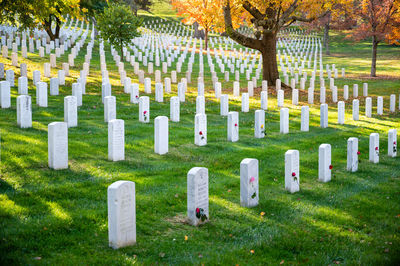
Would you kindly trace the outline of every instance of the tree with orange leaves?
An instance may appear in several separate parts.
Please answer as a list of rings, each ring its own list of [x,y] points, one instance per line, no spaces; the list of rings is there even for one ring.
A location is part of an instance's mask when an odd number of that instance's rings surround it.
[[[274,85],[279,76],[276,58],[276,40],[278,32],[283,29],[298,21],[303,22],[310,22],[327,14],[337,0],[323,1],[325,0],[224,0],[224,11],[225,31],[227,35],[238,43],[261,52],[263,61],[263,79],[268,81],[268,84]],[[234,29],[232,21],[236,16],[244,16],[248,24],[253,26],[254,32],[254,37],[245,36]]]
[[[368,38],[372,38],[372,50],[371,77],[376,77],[376,65],[378,44],[383,41],[393,44],[399,44],[400,36],[400,0],[359,0],[355,2],[354,16],[357,18],[357,26],[348,37],[352,37],[359,41]]]
[[[184,17],[183,22],[186,24],[192,24],[196,22],[199,24],[200,28],[204,30],[205,34],[205,47],[207,50],[208,44],[208,35],[211,30],[218,32],[222,32],[224,29],[224,20],[222,6],[223,8],[223,0],[172,0],[171,3],[173,7],[177,9],[178,15]],[[234,17],[233,24],[235,28],[239,28],[239,17]]]

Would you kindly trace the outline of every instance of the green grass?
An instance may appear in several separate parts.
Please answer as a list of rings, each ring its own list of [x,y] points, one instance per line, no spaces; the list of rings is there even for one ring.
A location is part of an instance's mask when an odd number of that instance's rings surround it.
[[[374,116],[368,120],[364,115],[364,102],[360,102],[360,121],[352,121],[350,99],[346,104],[346,125],[337,125],[337,106],[329,103],[329,129],[319,128],[319,104],[310,106],[310,132],[300,132],[300,106],[292,106],[289,93],[285,95],[285,105],[290,108],[290,133],[286,135],[279,134],[279,114],[275,96],[269,95],[269,109],[266,113],[266,139],[254,139],[254,112],[259,106],[259,100],[251,99],[251,112],[239,114],[240,140],[234,144],[226,141],[226,118],[219,116],[219,103],[214,100],[209,74],[205,78],[207,92],[206,109],[208,120],[208,146],[195,147],[193,135],[198,66],[195,66],[185,103],[181,105],[181,122],[169,124],[170,134],[169,153],[161,157],[153,152],[154,117],[161,115],[169,116],[169,97],[176,95],[177,87],[173,84],[173,93],[165,95],[164,103],[156,103],[151,95],[151,124],[138,123],[138,105],[132,105],[119,82],[118,70],[113,62],[107,44],[107,67],[117,103],[117,118],[125,120],[126,161],[113,162],[107,161],[107,126],[104,122],[101,98],[101,76],[97,41],[94,48],[84,103],[79,110],[79,127],[69,129],[69,170],[53,171],[47,167],[47,126],[50,122],[63,120],[63,98],[71,93],[72,84],[78,76],[83,63],[85,47],[80,52],[65,86],[61,86],[59,96],[49,96],[49,108],[38,108],[35,104],[35,89],[31,84],[32,71],[36,69],[43,71],[43,62],[49,61],[48,55],[43,59],[31,54],[20,62],[28,62],[29,90],[33,105],[33,129],[19,129],[16,124],[16,107],[17,87],[12,88],[12,108],[0,110],[1,148],[0,181],[0,263],[5,265],[18,264],[181,264],[223,264],[260,265],[284,263],[324,265],[336,263],[368,265],[397,264],[400,260],[400,158],[387,158],[387,130],[400,127],[400,113],[388,114],[390,93],[400,94],[399,48],[382,45],[379,49],[378,73],[386,78],[367,79],[370,54],[367,42],[355,44],[343,39],[343,34],[335,33],[332,42],[332,56],[324,58],[324,63],[336,63],[337,68],[346,67],[348,78],[336,80],[338,85],[358,83],[362,92],[361,82],[368,81],[370,96],[384,95],[384,116],[376,116],[376,98],[374,98]],[[117,250],[108,247],[107,211],[107,186],[118,180],[130,180],[136,182],[137,245]],[[186,215],[186,174],[195,165],[209,168],[210,223],[196,228],[184,223]],[[260,205],[250,209],[240,207],[240,161],[245,158],[258,158],[260,165]],[[284,190],[284,153],[289,149],[298,149],[300,153],[300,193],[290,194]],[[318,182],[318,148],[321,143],[332,144],[333,181],[325,184]],[[361,162],[358,173],[346,172],[346,146],[348,137],[358,137]],[[380,133],[381,158],[379,164],[368,163],[368,135],[373,132]],[[240,99],[230,96],[230,111],[240,111]],[[128,76],[137,81],[130,64],[125,64]],[[232,82],[223,82],[223,90],[231,94]],[[67,58],[65,54],[57,63],[58,69],[52,69],[53,76]],[[10,59],[1,59],[7,69],[12,68]],[[300,100],[304,105],[307,97],[301,94]],[[242,80],[241,87],[247,86],[247,81]],[[13,68],[19,77],[19,69]],[[143,96],[143,84],[140,89]]]

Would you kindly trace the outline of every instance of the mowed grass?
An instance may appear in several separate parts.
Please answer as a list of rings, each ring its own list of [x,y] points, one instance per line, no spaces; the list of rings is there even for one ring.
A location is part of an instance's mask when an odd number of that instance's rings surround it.
[[[269,108],[266,112],[266,138],[254,139],[254,111],[260,107],[258,96],[251,99],[249,113],[240,113],[240,98],[232,97],[232,81],[223,83],[224,92],[230,93],[230,111],[239,111],[240,140],[234,144],[227,141],[227,118],[219,116],[219,103],[214,98],[209,74],[205,75],[206,91],[206,110],[208,121],[208,146],[200,147],[194,146],[194,121],[198,66],[194,68],[185,103],[181,104],[181,122],[169,124],[170,135],[169,154],[161,156],[154,153],[154,117],[161,115],[169,116],[169,98],[177,94],[176,84],[173,85],[173,93],[164,95],[164,103],[154,102],[154,83],[150,107],[151,123],[145,124],[138,122],[138,105],[131,104],[119,81],[118,70],[110,54],[110,47],[106,45],[107,65],[114,94],[117,98],[117,118],[125,120],[126,161],[113,162],[107,161],[107,125],[104,120],[101,98],[101,78],[98,45],[96,40],[83,106],[79,108],[79,127],[69,129],[69,170],[55,171],[47,167],[47,124],[56,121],[63,121],[63,98],[71,93],[71,88],[82,68],[86,46],[81,49],[66,85],[60,87],[60,96],[49,96],[49,108],[36,107],[35,89],[32,85],[32,71],[36,69],[43,71],[43,63],[49,61],[49,56],[42,58],[32,54],[19,61],[28,63],[29,89],[33,105],[33,129],[19,129],[16,123],[16,107],[17,87],[12,88],[12,108],[0,110],[1,147],[0,180],[0,263],[5,265],[18,264],[169,264],[238,264],[242,265],[291,264],[305,264],[324,265],[336,263],[370,265],[395,264],[400,262],[400,159],[387,157],[387,133],[390,128],[400,128],[400,113],[389,114],[389,94],[400,94],[399,47],[380,46],[378,73],[392,78],[367,79],[370,55],[367,43],[354,44],[335,34],[332,41],[332,56],[324,58],[324,63],[335,63],[337,68],[346,67],[348,78],[336,80],[341,90],[344,84],[358,83],[362,96],[362,82],[368,81],[374,105],[373,118],[364,117],[364,98],[360,99],[360,121],[352,121],[350,100],[346,102],[346,125],[337,125],[337,106],[329,102],[329,128],[319,128],[319,98],[317,85],[315,104],[310,106],[310,132],[300,132],[300,106],[292,106],[290,93],[285,93],[285,105],[290,108],[290,134],[279,134],[279,113],[273,88],[270,88]],[[107,186],[118,180],[129,180],[136,182],[137,245],[116,250],[108,248],[107,205]],[[186,224],[187,171],[196,166],[208,167],[209,171],[210,222],[197,228]],[[250,209],[240,207],[240,161],[245,158],[258,158],[260,167],[260,205]],[[300,193],[290,194],[284,190],[284,153],[289,149],[298,149],[300,153]],[[323,143],[330,143],[332,148],[333,180],[325,184],[318,182],[318,146]],[[346,172],[347,141],[348,137],[358,137],[361,162],[357,173]],[[369,133],[380,133],[380,161],[377,165],[368,162]],[[376,116],[376,98],[379,94],[384,96],[384,116]],[[65,55],[56,61],[58,68],[52,70],[53,77],[67,59]],[[11,60],[0,58],[6,69],[13,68],[19,77],[19,69],[11,67]],[[126,63],[127,75],[137,82],[131,66]],[[301,106],[306,104],[307,95],[301,94]],[[242,75],[241,88],[247,87],[247,82]],[[205,73],[210,73],[205,57]],[[339,89],[339,100],[344,94]],[[142,84],[140,90],[144,96]]]

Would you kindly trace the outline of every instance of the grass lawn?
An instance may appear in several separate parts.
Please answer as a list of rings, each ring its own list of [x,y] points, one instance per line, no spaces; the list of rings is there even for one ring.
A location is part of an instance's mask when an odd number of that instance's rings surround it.
[[[346,125],[337,125],[337,105],[329,102],[329,128],[321,129],[319,125],[319,78],[317,78],[315,104],[310,106],[310,132],[300,132],[300,107],[307,103],[306,95],[301,94],[299,106],[291,106],[291,95],[285,94],[285,104],[290,110],[290,134],[279,134],[279,112],[275,95],[269,94],[269,108],[266,112],[266,138],[254,139],[254,111],[260,108],[259,96],[250,99],[250,113],[240,113],[240,99],[232,96],[232,81],[222,83],[223,91],[230,94],[230,111],[239,111],[240,140],[234,144],[227,141],[227,118],[219,116],[219,102],[214,99],[208,65],[205,70],[206,96],[206,110],[208,121],[208,146],[200,147],[194,146],[194,122],[198,66],[194,65],[192,79],[185,102],[181,106],[181,123],[169,122],[169,154],[161,156],[154,153],[154,117],[161,115],[169,116],[169,98],[177,94],[176,84],[173,85],[173,93],[164,95],[164,103],[154,102],[154,85],[150,105],[151,123],[145,124],[138,122],[138,105],[131,104],[119,81],[118,69],[112,59],[110,48],[106,45],[107,65],[114,94],[117,98],[117,118],[125,120],[125,162],[111,162],[107,160],[107,125],[104,121],[103,108],[101,101],[101,75],[97,40],[94,47],[90,70],[82,107],[78,111],[78,128],[69,128],[69,170],[54,171],[47,167],[47,124],[56,121],[63,121],[63,98],[71,94],[71,88],[82,68],[86,47],[82,48],[65,86],[60,86],[60,96],[49,96],[49,108],[40,108],[35,105],[36,99],[31,79],[33,70],[38,69],[43,73],[43,62],[49,62],[49,56],[42,58],[30,53],[28,60],[19,56],[20,62],[28,63],[29,93],[32,97],[33,117],[33,129],[21,129],[17,127],[16,110],[17,87],[12,88],[12,108],[0,110],[1,149],[0,179],[0,264],[64,264],[68,265],[85,264],[221,264],[260,265],[284,263],[325,265],[338,263],[368,265],[396,264],[400,263],[400,157],[390,159],[387,155],[387,133],[390,128],[400,129],[400,113],[389,114],[389,94],[396,93],[397,110],[400,91],[400,48],[380,44],[378,52],[378,78],[368,78],[371,53],[369,42],[355,43],[343,39],[344,33],[333,33],[330,57],[324,57],[324,63],[335,63],[337,68],[346,67],[346,78],[337,80],[339,100],[343,97],[343,84],[349,84],[351,96],[352,84],[357,83],[362,96],[362,82],[369,82],[369,93],[373,98],[373,118],[364,117],[364,99],[360,96],[360,121],[352,121],[351,99],[346,102]],[[116,250],[108,248],[107,205],[107,187],[117,180],[129,180],[136,182],[137,245]],[[187,171],[196,166],[209,168],[210,223],[196,228],[186,224]],[[260,173],[260,186],[259,205],[251,209],[240,207],[240,161],[245,158],[259,159]],[[284,153],[289,149],[298,149],[300,153],[300,193],[290,194],[284,190]],[[318,146],[328,142],[332,147],[333,181],[324,184],[318,181]],[[359,137],[360,163],[358,173],[346,172],[347,141],[348,137]],[[368,162],[369,133],[380,133],[380,161],[377,165]],[[376,96],[384,96],[384,115],[376,116]],[[11,67],[11,59],[0,58],[6,69],[14,69],[18,78],[20,69]],[[53,77],[67,59],[67,53],[57,60],[58,69],[52,69]],[[126,63],[127,76],[138,82],[131,66]],[[242,75],[241,88],[247,87],[247,82]],[[165,10],[165,17],[172,15]],[[188,67],[185,62],[182,72]],[[141,96],[144,89],[141,83]]]

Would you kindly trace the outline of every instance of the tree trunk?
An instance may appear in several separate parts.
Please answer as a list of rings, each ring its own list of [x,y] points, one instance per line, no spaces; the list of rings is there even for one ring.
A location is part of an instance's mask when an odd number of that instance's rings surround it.
[[[330,27],[330,23],[329,21],[325,24],[324,29],[324,44],[326,55],[330,55],[329,44],[329,33]]]
[[[120,47],[121,51],[120,49],[121,53],[121,62],[125,61],[124,60],[123,51],[123,43],[121,40],[120,44],[121,48]]]
[[[378,43],[379,43],[375,35],[373,35],[372,38],[372,56],[371,73],[371,77],[376,77],[376,67],[377,53]]]
[[[208,48],[208,29],[203,30],[205,31],[205,50],[209,49]]]
[[[51,28],[52,22],[52,18],[53,17],[49,16],[49,20],[44,20],[43,22],[43,26],[46,32],[49,36],[51,40],[55,40],[54,35]]]
[[[263,80],[267,80],[268,81],[268,85],[272,85],[275,86],[277,78],[278,79],[279,79],[279,75],[276,57],[276,36],[272,34],[268,35],[265,35],[263,41],[265,45],[264,45],[260,51],[262,53],[263,63]]]
[[[50,38],[50,40],[54,41],[54,40],[59,38],[59,37],[61,22],[56,16],[56,18],[55,23],[56,21],[56,30],[54,34],[52,31],[52,19],[51,14],[48,21],[45,20],[43,24],[45,30],[49,36]]]

